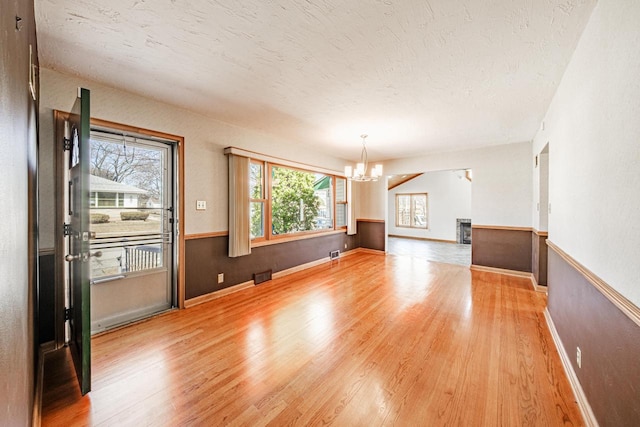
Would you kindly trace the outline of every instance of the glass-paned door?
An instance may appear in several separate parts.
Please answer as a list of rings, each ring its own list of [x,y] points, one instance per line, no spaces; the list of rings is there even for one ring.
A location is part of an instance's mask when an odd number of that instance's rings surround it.
[[[90,209],[91,249],[102,252],[101,258],[91,258],[90,269],[92,293],[92,309],[91,324],[92,332],[97,332],[151,315],[168,309],[175,305],[175,276],[174,271],[175,249],[174,213],[175,199],[174,158],[175,144],[170,141],[93,130],[91,134],[90,183],[89,203]]]

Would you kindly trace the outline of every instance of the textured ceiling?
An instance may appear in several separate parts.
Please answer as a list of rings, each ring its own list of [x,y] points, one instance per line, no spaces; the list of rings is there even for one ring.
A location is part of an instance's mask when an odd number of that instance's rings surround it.
[[[300,144],[312,144],[342,158],[358,159],[361,146],[359,135],[366,132],[370,160],[381,160],[431,152],[532,140],[597,0],[358,0],[166,0],[35,0],[41,66],[76,75],[199,112],[224,121],[270,133]]]

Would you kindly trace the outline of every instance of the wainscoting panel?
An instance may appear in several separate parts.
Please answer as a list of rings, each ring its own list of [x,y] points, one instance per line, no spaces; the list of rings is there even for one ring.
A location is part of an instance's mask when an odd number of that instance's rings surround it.
[[[472,225],[472,265],[497,268],[532,273],[532,234],[531,229],[525,229],[517,228],[480,226]]]
[[[190,238],[185,241],[185,263],[186,267],[185,278],[185,299],[190,299],[252,280],[254,273],[270,270],[274,273],[324,258],[329,259],[329,251],[336,250],[343,252],[357,247],[357,237],[340,233],[264,246],[253,248],[250,255],[234,258],[228,258],[228,236],[218,236],[194,239]],[[220,273],[224,273],[224,283],[218,284],[216,276]]]
[[[547,233],[534,231],[532,234],[531,245],[532,243],[532,272],[537,284],[545,286],[547,285],[547,244],[546,246]]]
[[[55,318],[54,314],[55,306],[55,256],[53,250],[39,252],[39,273],[38,296],[38,322],[39,328],[38,339],[40,345],[55,340]]]
[[[578,268],[584,268],[566,254],[557,249],[550,243],[548,254],[548,310],[565,351],[569,355],[570,365],[581,385],[585,395],[600,426],[640,426],[640,326],[600,291]],[[582,366],[578,367],[576,359],[577,346],[581,349]],[[637,313],[639,308],[631,305]]]
[[[358,246],[363,248],[381,251],[385,251],[385,222],[380,220],[373,220],[357,219],[357,226]]]

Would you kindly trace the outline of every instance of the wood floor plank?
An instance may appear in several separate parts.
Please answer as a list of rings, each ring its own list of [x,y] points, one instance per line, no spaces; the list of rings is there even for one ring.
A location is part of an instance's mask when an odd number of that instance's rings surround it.
[[[328,425],[372,426],[395,425],[466,425],[583,426],[583,422],[544,321],[545,296],[532,290],[526,279],[470,270],[463,266],[428,262],[419,258],[362,253],[249,288],[185,310],[177,311],[99,336],[92,340],[93,391],[84,397],[79,394],[68,352],[58,352],[46,358],[42,425],[47,426],[235,425],[239,426]]]

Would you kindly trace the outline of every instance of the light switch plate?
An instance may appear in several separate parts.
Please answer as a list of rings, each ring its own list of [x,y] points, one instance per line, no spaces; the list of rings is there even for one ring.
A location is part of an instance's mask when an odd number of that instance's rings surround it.
[[[199,199],[196,203],[196,210],[206,210],[206,201],[200,200]]]

